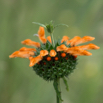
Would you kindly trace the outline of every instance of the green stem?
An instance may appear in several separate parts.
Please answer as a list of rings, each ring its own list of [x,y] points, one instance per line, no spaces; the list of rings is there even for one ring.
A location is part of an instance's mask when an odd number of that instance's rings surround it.
[[[58,79],[55,79],[53,84],[54,86],[55,92],[56,90],[57,103],[62,103],[63,100],[61,99],[61,95],[60,82],[60,78],[56,78]]]
[[[55,46],[54,42],[53,33],[49,34],[51,35],[51,37],[53,48]]]
[[[60,85],[60,79],[57,80],[58,86],[57,84],[58,88],[59,92],[60,92],[60,96],[61,96],[61,92]],[[60,98],[57,96],[57,103],[62,103]]]

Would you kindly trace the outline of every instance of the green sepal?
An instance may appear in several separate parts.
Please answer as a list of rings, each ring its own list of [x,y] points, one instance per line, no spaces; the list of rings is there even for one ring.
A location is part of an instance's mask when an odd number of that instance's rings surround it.
[[[46,25],[47,32],[48,31],[51,35],[53,32],[54,28],[52,24],[50,24]]]
[[[45,28],[47,27],[43,24],[36,22],[31,22],[33,23],[41,26]]]
[[[58,86],[57,79],[54,79],[53,85],[57,95],[60,100],[63,101],[61,97],[61,93],[58,89]]]
[[[66,87],[66,90],[69,91],[69,87],[67,81],[65,77],[63,77],[63,80]]]

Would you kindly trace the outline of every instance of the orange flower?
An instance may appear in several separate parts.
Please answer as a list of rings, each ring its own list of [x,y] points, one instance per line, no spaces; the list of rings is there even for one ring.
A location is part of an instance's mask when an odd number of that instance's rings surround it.
[[[74,46],[74,45],[77,40],[82,39],[78,36],[75,36],[74,38],[68,41],[67,40],[67,45],[71,44],[69,45],[73,46]]]
[[[77,56],[75,55],[84,55],[89,56],[93,54],[89,52],[78,47],[70,47],[72,48],[67,48],[69,49],[65,52],[72,54],[71,55]]]
[[[51,50],[50,52],[50,56],[53,57],[55,57],[57,53],[56,52],[55,50]]]
[[[48,36],[47,39],[50,43],[52,43],[51,38],[51,36]]]
[[[61,41],[62,44],[63,42],[68,40],[70,38],[67,36],[63,36],[62,40]]]
[[[46,41],[45,34],[44,27],[42,27],[40,26],[38,31],[38,35],[35,35],[39,37],[40,41],[44,44],[45,44],[47,40]]]
[[[55,57],[56,62],[58,59],[58,57]]]
[[[61,56],[64,57],[66,56],[66,53],[61,53]]]
[[[23,41],[20,43],[30,46],[40,47],[40,43],[32,41],[33,40],[27,39]]]
[[[51,57],[47,57],[47,61],[51,61]]]
[[[63,44],[59,46],[57,46],[56,50],[59,51],[66,51],[68,48]]]
[[[44,37],[45,39],[45,32],[44,27],[41,27],[40,25],[38,32],[39,37]]]
[[[34,55],[34,52],[30,51],[16,51],[10,55],[9,58],[13,58],[17,57],[24,58],[29,58],[29,57]]]
[[[76,45],[87,42],[94,40],[96,38],[89,36],[84,36],[84,37],[78,40],[73,44]]]
[[[35,51],[37,50],[33,48],[29,48],[24,47],[20,48],[19,52],[20,51]]]
[[[91,43],[86,45],[81,46],[77,46],[84,50],[88,50],[95,49],[99,49],[101,47],[98,47],[98,46]]]
[[[40,53],[41,56],[45,56],[48,55],[48,51],[46,50],[41,50]]]
[[[35,65],[37,63],[42,60],[42,58],[39,54],[37,57],[31,57],[29,58],[30,62],[29,66],[31,67]]]

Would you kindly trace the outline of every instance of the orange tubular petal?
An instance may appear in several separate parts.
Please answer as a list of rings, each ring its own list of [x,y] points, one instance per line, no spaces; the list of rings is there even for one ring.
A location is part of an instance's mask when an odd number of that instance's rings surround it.
[[[77,36],[75,36],[71,41],[70,45],[73,46],[75,46],[75,42],[81,39],[81,37]]]
[[[56,50],[59,51],[66,51],[68,48],[63,44],[59,46],[57,46]]]
[[[63,36],[62,41],[61,39],[61,43],[62,43],[68,40],[70,38],[67,36]]]
[[[73,48],[68,48],[68,50],[66,52],[71,54],[75,56],[78,55],[84,55],[89,56],[93,54],[89,52],[78,47],[71,47]]]
[[[96,45],[91,43],[86,45],[81,46],[77,46],[84,50],[89,50],[93,49],[97,49],[101,48]]]
[[[76,41],[74,45],[76,45],[87,42],[94,40],[96,38],[89,36],[84,36],[84,37]]]
[[[41,27],[40,25],[38,32],[39,37],[44,37],[45,39],[45,32],[44,27]]]
[[[41,56],[45,56],[48,55],[48,51],[46,50],[41,50],[40,53]]]
[[[38,36],[40,40],[43,44],[45,44],[47,40],[46,41],[45,34],[44,27],[41,27],[40,25],[38,32]]]
[[[42,58],[39,54],[37,57],[31,57],[29,58],[30,62],[29,66],[31,67],[35,65],[37,63],[42,60]]]
[[[32,41],[33,40],[27,39],[21,42],[21,43],[25,45],[31,46],[40,47],[40,43]]]
[[[56,52],[55,50],[51,50],[49,55],[52,57],[55,57],[57,53]]]
[[[14,58],[18,56],[16,56],[19,52],[20,51],[17,51],[13,52],[10,56],[9,54],[9,58]]]
[[[52,45],[51,36],[48,36],[47,39]]]
[[[77,40],[82,39],[78,36],[75,36],[74,38],[68,41],[67,40],[67,45],[71,44],[69,45],[74,46],[74,44]]]
[[[9,58],[13,58],[17,57],[24,58],[28,58],[32,55],[35,55],[34,52],[28,51],[16,51],[10,55]]]
[[[44,44],[45,44],[47,40],[45,39],[47,38],[41,37],[39,36],[40,41]]]
[[[20,51],[35,51],[37,50],[33,48],[29,48],[24,47],[20,48],[19,52]]]
[[[93,54],[85,50],[82,52],[77,52],[71,53],[71,55],[76,56],[84,56],[82,55],[89,56]]]

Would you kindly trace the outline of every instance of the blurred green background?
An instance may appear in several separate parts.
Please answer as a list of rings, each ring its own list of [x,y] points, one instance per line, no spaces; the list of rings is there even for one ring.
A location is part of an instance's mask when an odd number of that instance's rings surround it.
[[[101,49],[92,51],[93,55],[89,57],[78,57],[78,64],[77,68],[74,73],[69,76],[68,80],[69,88],[70,88],[69,92],[66,91],[62,80],[61,79],[62,96],[64,100],[64,103],[103,103],[103,51],[103,14],[103,0],[0,0],[0,103],[56,103],[56,97],[52,82],[47,82],[43,80],[43,79],[36,75],[32,68],[29,67],[29,59],[23,59],[19,58],[9,59],[9,55],[23,46],[20,42],[28,38],[35,41],[39,41],[33,34],[37,33],[39,26],[32,23],[32,22],[49,23],[52,19],[55,24],[62,23],[69,25],[69,28],[61,26],[55,29],[54,35],[55,39],[60,38],[65,34],[71,38],[78,35],[82,37],[86,35],[92,36],[96,38],[92,43],[93,43],[101,47]],[[48,35],[47,31],[45,35]]]

